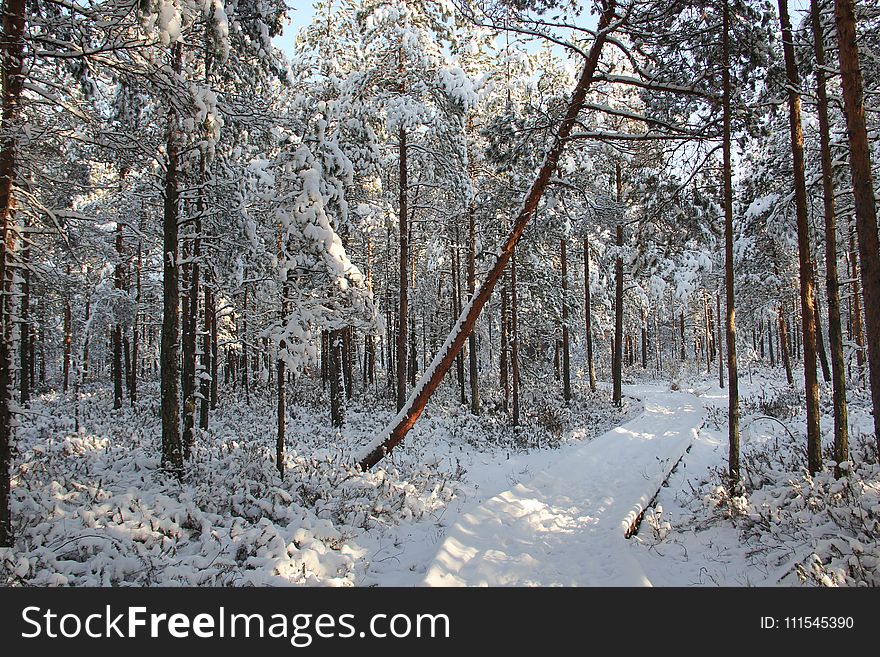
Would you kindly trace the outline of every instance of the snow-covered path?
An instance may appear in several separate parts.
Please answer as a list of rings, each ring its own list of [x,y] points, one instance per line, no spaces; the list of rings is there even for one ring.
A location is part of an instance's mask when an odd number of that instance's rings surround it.
[[[646,586],[651,584],[626,544],[625,531],[650,502],[660,485],[696,437],[703,420],[703,406],[695,396],[654,386],[629,386],[626,393],[643,399],[644,412],[634,419],[584,444],[565,449],[561,458],[529,480],[462,511],[451,522],[433,557],[427,555],[427,566],[411,574],[420,577],[411,584],[433,586],[575,585],[582,586]]]

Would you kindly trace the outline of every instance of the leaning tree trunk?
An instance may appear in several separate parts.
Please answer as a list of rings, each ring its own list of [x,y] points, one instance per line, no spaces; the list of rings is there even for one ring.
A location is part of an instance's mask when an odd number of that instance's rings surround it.
[[[838,40],[838,53],[840,65],[850,154],[849,160],[853,189],[860,261],[869,375],[872,399],[875,435],[878,451],[880,451],[880,254],[880,247],[870,155],[870,145],[866,128],[862,72],[860,67],[858,46],[856,40],[856,20],[853,0],[835,0],[835,10]]]
[[[415,388],[406,404],[383,432],[368,447],[357,463],[363,469],[368,469],[377,463],[402,440],[418,419],[430,398],[464,344],[477,319],[514,252],[515,247],[528,223],[532,217],[556,167],[573,128],[596,70],[601,52],[609,32],[609,26],[614,15],[615,3],[611,0],[607,4],[600,19],[596,36],[564,117],[512,228],[511,232],[498,252],[495,264],[489,272],[483,284],[464,308],[457,324]]]
[[[780,21],[783,40],[783,47],[788,85],[788,103],[795,192],[800,283],[800,296],[806,407],[808,467],[811,474],[817,473],[822,466],[819,396],[817,373],[817,336],[813,286],[814,280],[810,242],[801,117],[800,80],[795,57],[787,0],[779,0]]]
[[[722,21],[722,56],[723,60],[722,77],[723,142],[723,197],[725,240],[726,337],[728,372],[728,398],[729,477],[731,490],[739,483],[740,473],[739,398],[735,313],[734,280],[732,167],[731,160],[731,132],[730,21],[728,0],[723,0]]]
[[[179,213],[178,168],[179,148],[175,112],[170,110],[168,120],[163,216],[163,318],[160,351],[161,375],[162,465],[179,476],[183,475],[183,448],[180,432],[179,364],[178,355],[179,327],[179,299],[178,232]],[[181,66],[181,47],[179,43],[173,47],[172,58],[174,71],[179,73]]]
[[[821,158],[824,212],[826,275],[826,293],[828,304],[828,328],[833,388],[834,423],[835,427],[834,454],[835,461],[840,464],[848,459],[848,413],[846,393],[846,375],[843,346],[843,338],[840,311],[840,289],[838,273],[836,213],[834,201],[833,167],[830,140],[830,126],[826,85],[824,37],[818,0],[811,0],[811,14],[816,66],[815,70]]]

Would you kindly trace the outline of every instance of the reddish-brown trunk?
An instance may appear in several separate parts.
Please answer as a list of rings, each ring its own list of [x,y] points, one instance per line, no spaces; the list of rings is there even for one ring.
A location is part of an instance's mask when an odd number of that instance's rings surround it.
[[[873,180],[870,157],[870,146],[866,127],[862,73],[860,67],[857,39],[854,0],[835,0],[835,11],[838,39],[838,50],[850,153],[849,160],[853,190],[859,250],[867,348],[867,357],[873,409],[875,437],[880,452],[880,248]]]
[[[783,40],[783,47],[788,87],[788,105],[795,192],[800,284],[800,299],[805,387],[808,466],[810,473],[815,474],[821,469],[822,464],[817,365],[817,335],[813,285],[814,280],[809,231],[802,128],[801,121],[800,80],[795,57],[787,0],[779,0],[780,21]]]

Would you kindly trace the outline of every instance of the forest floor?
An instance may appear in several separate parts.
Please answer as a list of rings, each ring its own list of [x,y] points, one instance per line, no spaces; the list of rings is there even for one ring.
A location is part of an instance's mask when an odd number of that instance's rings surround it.
[[[496,403],[487,398],[483,415],[475,417],[456,402],[452,388],[443,389],[403,444],[375,470],[365,474],[352,469],[353,456],[394,414],[381,395],[370,393],[350,405],[344,430],[330,429],[319,384],[300,379],[290,396],[285,477],[275,470],[273,398],[253,393],[248,401],[228,390],[198,442],[182,482],[160,469],[157,386],[144,386],[140,403],[115,411],[106,388],[88,388],[76,401],[53,392],[42,395],[21,415],[12,473],[12,509],[17,545],[0,553],[0,582],[15,585],[502,585],[877,585],[880,581],[880,478],[866,390],[850,392],[853,464],[844,478],[836,479],[830,467],[815,477],[804,474],[803,394],[787,386],[777,370],[759,370],[742,376],[743,491],[731,498],[722,485],[727,460],[726,391],[702,376],[628,386],[624,408],[614,408],[605,389],[592,393],[578,380],[573,405],[562,405],[552,381],[524,397],[524,431],[514,436]],[[829,449],[832,429],[827,390],[823,390],[823,440]],[[624,531],[645,510],[637,535],[625,540]]]

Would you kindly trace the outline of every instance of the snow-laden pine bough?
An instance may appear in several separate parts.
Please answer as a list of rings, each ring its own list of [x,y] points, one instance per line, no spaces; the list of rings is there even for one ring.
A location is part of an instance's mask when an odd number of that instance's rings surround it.
[[[472,297],[462,310],[458,320],[441,348],[412,391],[406,403],[383,432],[367,446],[357,463],[362,470],[370,469],[403,440],[420,416],[432,395],[458,355],[510,259],[525,228],[533,216],[569,138],[596,72],[602,49],[609,36],[619,25],[616,13],[616,0],[609,0],[604,5],[594,40],[564,116],[553,142],[525,199],[511,231],[498,253],[496,262],[481,285],[477,286]]]

